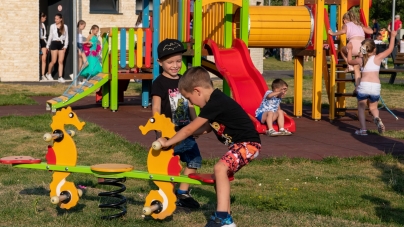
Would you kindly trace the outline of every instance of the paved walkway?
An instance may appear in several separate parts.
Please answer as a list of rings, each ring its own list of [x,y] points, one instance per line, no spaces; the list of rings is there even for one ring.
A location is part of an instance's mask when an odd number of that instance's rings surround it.
[[[330,123],[325,110],[321,121],[314,121],[310,119],[311,113],[311,109],[304,109],[304,116],[301,118],[295,118],[297,129],[296,133],[289,137],[267,137],[261,134],[262,148],[259,158],[270,157],[298,157],[314,159],[320,159],[330,156],[346,157],[374,155],[386,153],[390,152],[394,154],[404,154],[404,140],[391,139],[377,135],[361,136],[354,135],[354,130],[358,128],[359,122],[348,118]],[[151,114],[151,108],[144,109],[140,106],[140,97],[126,97],[124,103],[121,103],[117,112],[112,112],[108,109],[103,109],[99,104],[95,104],[95,97],[87,97],[71,105],[73,109],[82,120],[94,123],[110,131],[122,136],[132,143],[138,142],[148,148],[155,138],[154,132],[144,136],[142,136],[138,127],[146,123]],[[0,116],[13,115],[33,115],[49,113],[45,109],[45,101],[52,97],[32,97],[40,104],[29,106],[0,106]],[[211,133],[200,137],[197,141],[204,158],[219,157],[226,151],[226,147],[218,142],[214,134]],[[404,130],[404,110],[394,110],[394,113],[398,116],[400,120],[396,121],[388,112],[381,110],[381,116],[388,130]],[[291,115],[292,106],[282,106]],[[373,123],[368,122],[368,129],[377,129]]]

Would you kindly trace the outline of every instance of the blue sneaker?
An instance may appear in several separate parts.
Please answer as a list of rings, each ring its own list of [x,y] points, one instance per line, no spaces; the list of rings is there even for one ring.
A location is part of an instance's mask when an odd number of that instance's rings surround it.
[[[218,218],[216,215],[216,213],[214,213],[211,217],[207,224],[206,223],[205,227],[236,227],[236,225],[233,221],[232,217],[229,213],[225,219]]]

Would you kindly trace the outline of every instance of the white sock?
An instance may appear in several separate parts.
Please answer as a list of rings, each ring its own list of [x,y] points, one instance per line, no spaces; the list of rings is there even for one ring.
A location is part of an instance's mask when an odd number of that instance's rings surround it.
[[[284,129],[284,128],[280,128],[279,131],[285,130]]]

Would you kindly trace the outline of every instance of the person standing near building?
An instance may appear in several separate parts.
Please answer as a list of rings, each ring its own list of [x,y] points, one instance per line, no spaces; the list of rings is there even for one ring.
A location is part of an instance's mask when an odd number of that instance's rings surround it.
[[[40,21],[39,25],[40,33],[40,43],[41,67],[41,80],[48,80],[45,75],[47,55],[47,51],[46,44],[47,46],[46,39],[46,35],[47,35],[46,31],[46,27],[44,23],[46,21],[47,17],[42,11],[40,14]]]
[[[373,28],[373,37],[371,37],[375,40],[377,38],[377,34],[379,33],[380,28],[378,23],[376,19],[373,19],[372,21],[373,25],[372,30]]]
[[[402,27],[402,23],[400,19],[400,15],[395,15],[394,26],[394,31],[397,31],[399,33],[399,31]],[[397,53],[397,46],[398,46],[400,42],[399,37],[399,35],[395,37],[395,45],[392,53],[391,54],[391,55],[393,59],[393,62],[395,58]],[[389,23],[388,27],[388,31],[391,35],[392,27],[392,23]]]
[[[45,77],[49,80],[53,80],[51,73],[54,65],[58,59],[58,83],[65,83],[65,80],[63,78],[63,72],[65,53],[68,46],[68,27],[64,23],[63,16],[59,13],[55,15],[55,23],[50,26],[49,35],[47,45],[47,49],[50,49],[51,53],[51,61],[48,67],[48,72]]]

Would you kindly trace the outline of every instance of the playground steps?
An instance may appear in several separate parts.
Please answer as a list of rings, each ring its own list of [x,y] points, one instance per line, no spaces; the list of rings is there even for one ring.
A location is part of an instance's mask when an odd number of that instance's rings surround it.
[[[98,89],[103,85],[109,80],[109,74],[101,73],[100,73],[84,83],[84,84],[76,86],[73,86],[73,82],[69,87],[61,96],[51,99],[46,102],[46,110],[52,110],[52,112],[54,112],[58,109],[68,105],[85,97]]]
[[[355,82],[354,78],[337,78],[334,80],[338,83],[353,82]]]
[[[352,93],[335,93],[335,97],[357,97]]]
[[[332,109],[329,110],[333,112],[329,119],[333,120],[335,116],[339,118],[345,116],[346,116],[345,112],[357,111],[357,108],[347,108],[344,106],[338,105],[337,102],[344,103],[342,100],[351,97],[357,97],[351,92],[346,92],[346,87],[345,83],[356,83],[353,75],[353,71],[347,72],[345,70],[347,67],[347,65],[343,59],[337,59],[339,60],[337,64],[334,64],[335,68],[334,70],[331,70],[331,62],[327,62],[328,73],[331,79],[331,75],[332,71],[336,74],[332,78],[334,78],[334,81],[326,81],[329,83],[328,87],[335,86],[333,94],[328,93],[329,97],[330,104],[334,105]],[[332,98],[333,102],[330,102]],[[341,104],[344,105],[346,104]]]

